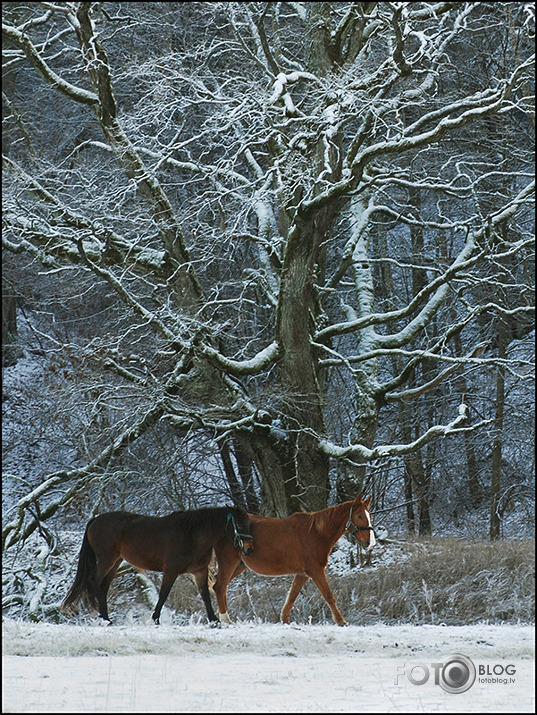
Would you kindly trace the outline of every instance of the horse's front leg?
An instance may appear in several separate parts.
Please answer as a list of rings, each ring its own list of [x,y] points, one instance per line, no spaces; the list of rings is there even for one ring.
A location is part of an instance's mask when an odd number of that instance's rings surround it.
[[[208,616],[210,622],[214,622],[218,623],[220,622],[214,611],[210,596],[208,584],[208,567],[204,567],[198,571],[192,573],[196,582],[198,589],[206,608]]]
[[[178,574],[177,570],[170,571],[164,571],[158,600],[154,611],[152,615],[154,621],[158,626],[162,608],[176,579]]]
[[[335,623],[340,626],[344,626],[348,624],[343,617],[337,606],[335,597],[329,585],[323,568],[309,573],[309,575],[315,583],[331,610]]]

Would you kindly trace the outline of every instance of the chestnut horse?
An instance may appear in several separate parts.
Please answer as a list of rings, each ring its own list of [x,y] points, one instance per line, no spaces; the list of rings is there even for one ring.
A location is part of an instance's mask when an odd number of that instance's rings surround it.
[[[152,617],[158,625],[161,610],[178,575],[188,573],[193,575],[205,605],[209,620],[218,622],[211,603],[208,587],[208,567],[214,548],[224,542],[243,555],[251,554],[253,550],[252,538],[249,532],[249,517],[243,508],[229,506],[175,512],[163,517],[147,516],[121,511],[106,513],[93,518],[87,524],[80,552],[75,580],[63,602],[61,610],[69,613],[76,601],[83,600],[91,607],[98,608],[101,617],[109,622],[106,596],[110,585],[123,559],[141,570],[159,571],[163,573],[158,601]]]
[[[331,610],[335,621],[339,626],[347,625],[336,604],[336,600],[326,578],[325,571],[329,555],[337,540],[345,533],[351,534],[368,553],[374,546],[376,541],[369,511],[370,499],[363,501],[360,493],[355,499],[320,511],[309,513],[298,512],[286,518],[272,518],[249,514],[251,534],[255,544],[255,553],[243,556],[232,544],[221,542],[215,546],[215,555],[218,565],[218,574],[213,588],[218,600],[219,617],[222,622],[228,622],[226,591],[230,581],[248,568],[262,575],[273,576],[296,574],[281,613],[281,622],[289,623],[292,606],[307,579],[312,578]]]

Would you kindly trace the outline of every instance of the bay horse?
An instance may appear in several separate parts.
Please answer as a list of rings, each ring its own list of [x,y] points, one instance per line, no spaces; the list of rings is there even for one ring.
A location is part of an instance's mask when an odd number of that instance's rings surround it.
[[[218,565],[218,573],[213,588],[218,600],[219,619],[223,622],[230,622],[227,610],[227,587],[230,581],[248,568],[260,574],[268,576],[296,574],[280,616],[282,623],[289,623],[291,610],[298,595],[308,578],[312,579],[330,608],[335,622],[342,627],[347,624],[337,606],[335,597],[327,581],[325,570],[333,546],[344,533],[349,533],[357,540],[360,546],[368,552],[375,546],[376,540],[369,510],[371,498],[363,500],[360,493],[355,499],[315,512],[308,513],[298,512],[286,518],[273,518],[249,514],[251,532],[255,545],[255,553],[248,555],[242,554],[228,542],[219,542],[215,547],[215,555]]]
[[[80,600],[99,611],[101,618],[110,622],[107,604],[107,591],[123,559],[141,570],[159,571],[163,574],[158,601],[152,615],[154,622],[158,624],[162,608],[178,575],[188,573],[193,575],[211,622],[218,622],[212,606],[208,588],[208,566],[214,549],[224,542],[244,556],[253,553],[253,541],[249,529],[249,518],[244,508],[227,506],[175,512],[162,517],[141,515],[124,511],[108,512],[93,518],[87,524],[79,556],[75,580],[61,606],[62,612],[72,612],[72,606]]]

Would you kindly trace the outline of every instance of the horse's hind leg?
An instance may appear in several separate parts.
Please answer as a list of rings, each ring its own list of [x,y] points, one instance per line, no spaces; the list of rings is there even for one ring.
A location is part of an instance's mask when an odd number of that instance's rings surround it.
[[[221,542],[214,547],[216,557],[218,565],[218,572],[216,580],[213,586],[213,590],[217,598],[219,620],[222,622],[231,622],[227,612],[227,586],[232,579],[244,571],[246,567],[241,561],[235,549],[229,544]]]
[[[324,572],[324,569],[309,574],[312,579],[315,583],[331,610],[334,620],[338,626],[343,626],[347,624],[337,606],[335,597],[329,585]]]
[[[308,579],[310,577],[305,574],[296,574],[285,603],[282,609],[280,617],[282,623],[288,624],[290,621],[290,613],[296,599],[300,591]]]
[[[103,576],[103,570],[99,564],[94,577],[99,609],[99,613],[101,617],[111,623],[108,613],[107,602],[107,594],[111,583],[123,559],[119,558]]]
[[[200,594],[204,602],[210,622],[214,622],[219,623],[219,619],[215,615],[210,596],[208,585],[208,568],[206,567],[193,573]]]

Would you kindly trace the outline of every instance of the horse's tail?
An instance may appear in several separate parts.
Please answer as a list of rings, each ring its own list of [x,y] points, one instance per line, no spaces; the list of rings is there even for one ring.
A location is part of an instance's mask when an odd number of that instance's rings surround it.
[[[88,530],[95,517],[88,522],[84,535],[82,545],[80,551],[75,579],[61,606],[61,611],[65,613],[72,613],[74,609],[71,607],[79,601],[82,601],[91,607],[98,609],[98,604],[95,579],[96,563],[96,558],[95,553],[89,541],[88,534]]]

